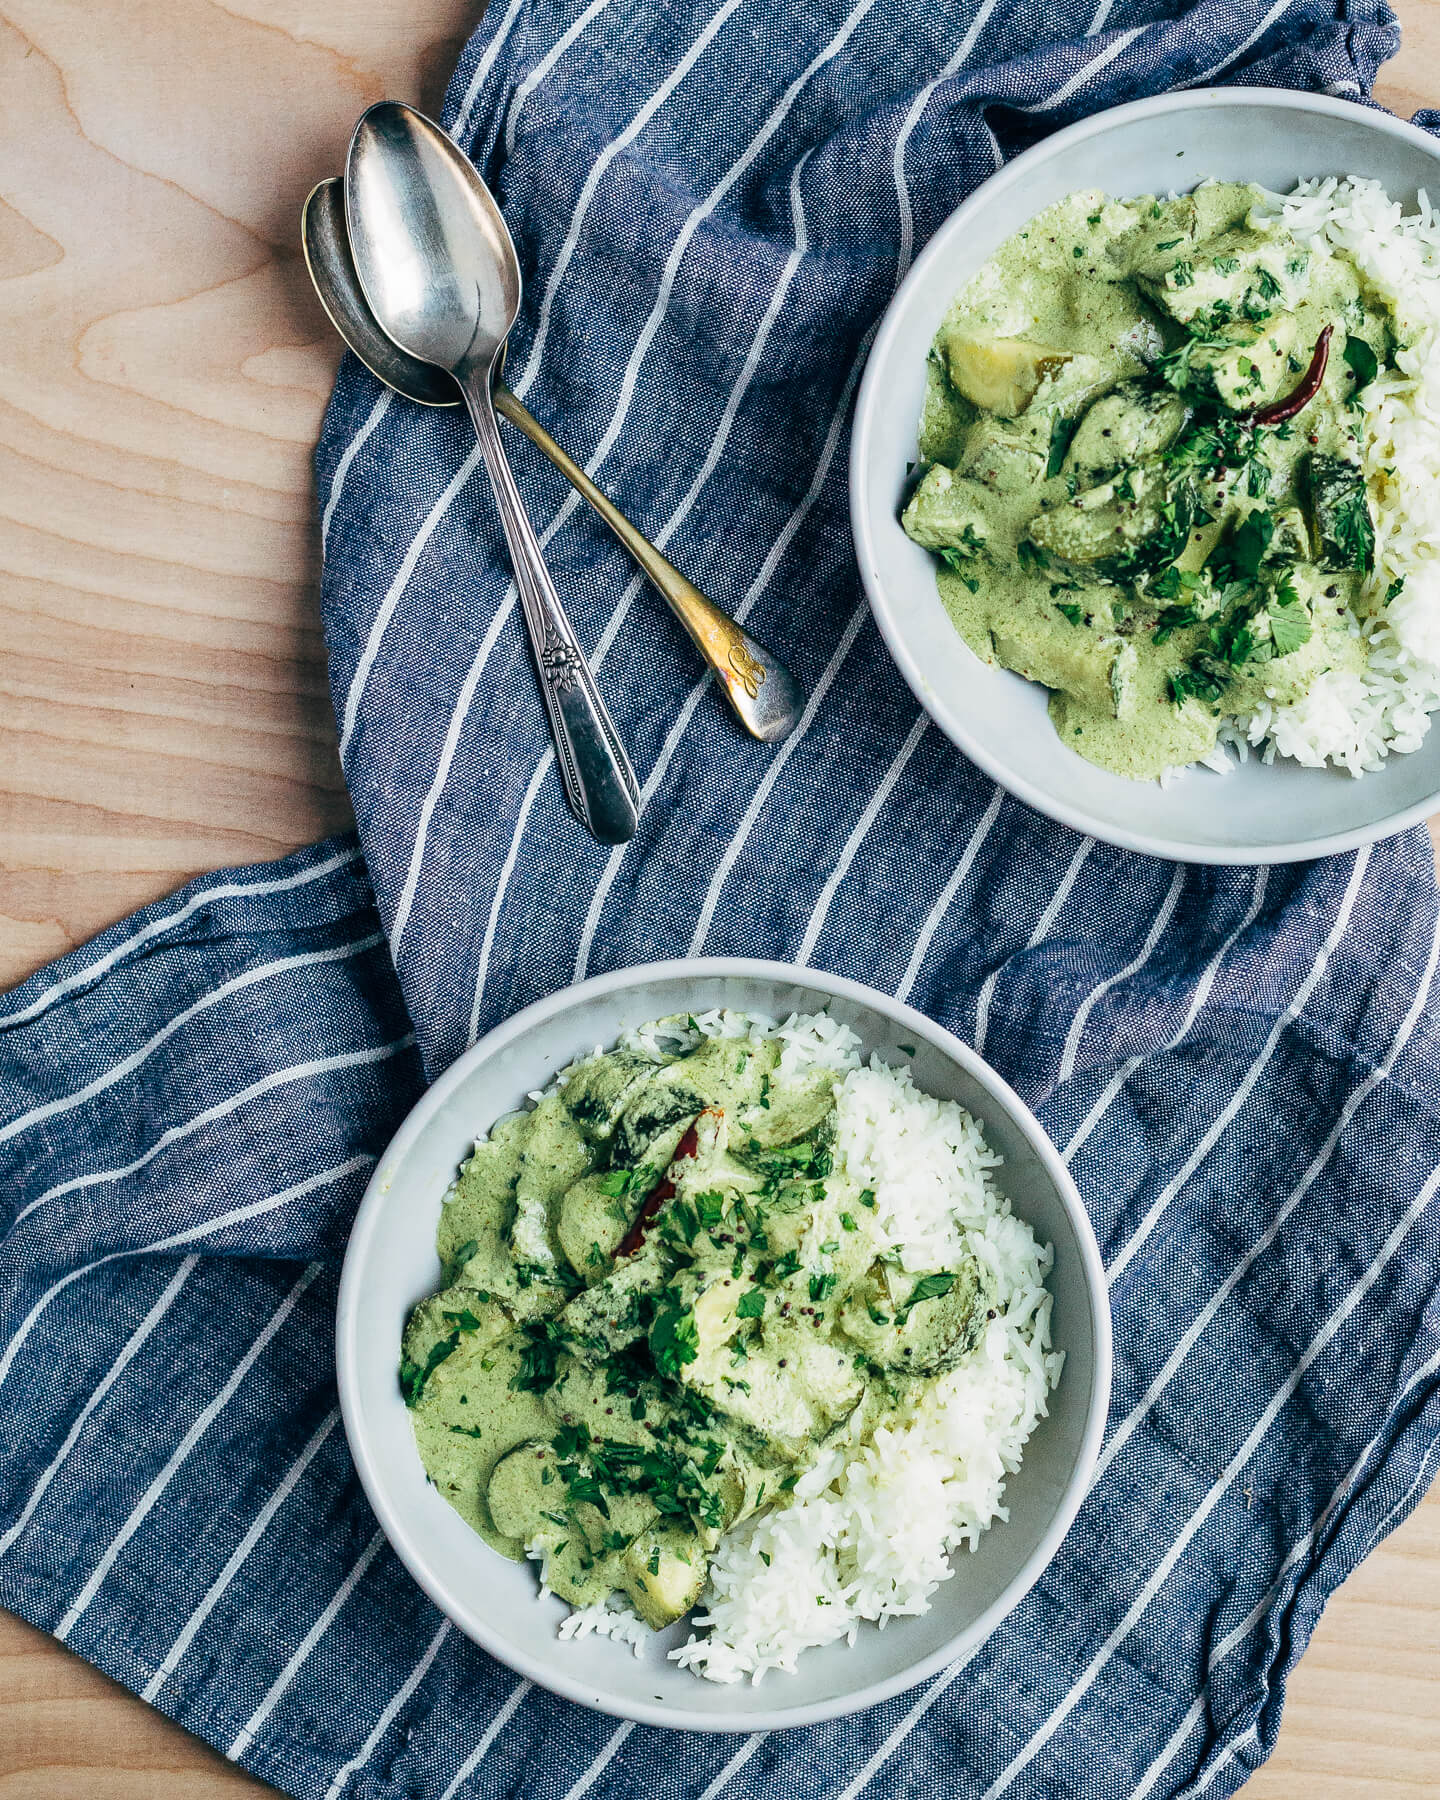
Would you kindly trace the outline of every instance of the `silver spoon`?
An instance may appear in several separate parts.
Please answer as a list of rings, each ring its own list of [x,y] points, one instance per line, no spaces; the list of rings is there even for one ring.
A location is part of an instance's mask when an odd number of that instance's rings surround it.
[[[779,742],[795,727],[804,705],[804,692],[790,671],[689,581],[634,525],[545,430],[501,380],[498,371],[492,394],[497,412],[533,442],[605,522],[669,604],[722,684],[722,689],[744,728],[763,742]],[[311,279],[325,312],[346,344],[383,383],[422,406],[454,407],[462,401],[452,376],[402,350],[379,326],[362,292],[351,252],[345,219],[344,183],[338,176],[319,182],[305,201],[301,225],[302,246]]]
[[[520,307],[521,279],[515,248],[499,211],[478,173],[443,131],[407,106],[384,101],[364,113],[351,140],[345,185],[348,234],[364,296],[385,332],[409,353],[450,372],[462,391],[496,498],[551,725],[566,798],[581,823],[602,843],[624,843],[638,824],[638,784],[556,591],[503,451],[491,391],[496,364]]]

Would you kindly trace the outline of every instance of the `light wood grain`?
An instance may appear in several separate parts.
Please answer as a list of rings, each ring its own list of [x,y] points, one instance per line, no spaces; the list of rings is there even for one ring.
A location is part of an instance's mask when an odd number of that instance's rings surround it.
[[[478,0],[0,0],[0,987],[202,869],[277,854],[347,824],[350,815],[337,763],[318,623],[310,455],[338,352],[309,292],[294,240],[299,203],[314,180],[337,169],[354,116],[383,93],[434,106]],[[1246,1787],[1247,1800],[1409,1800],[1440,1795],[1440,1498],[1431,1497],[1334,1600],[1293,1680],[1277,1755]],[[268,1792],[39,1633],[0,1613],[0,1800],[185,1800]],[[1440,96],[1440,0],[1402,0],[1407,49],[1385,72],[1379,97],[1404,115]]]

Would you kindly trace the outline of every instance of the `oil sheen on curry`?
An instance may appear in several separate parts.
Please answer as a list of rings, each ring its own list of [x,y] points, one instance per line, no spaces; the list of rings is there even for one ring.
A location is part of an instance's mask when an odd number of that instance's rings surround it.
[[[400,1377],[426,1473],[446,1500],[497,1551],[540,1560],[544,1585],[577,1608],[620,1594],[647,1626],[664,1628],[696,1604],[720,1537],[739,1521],[788,1498],[798,1476],[838,1431],[854,1439],[921,1385],[957,1367],[983,1337],[991,1311],[991,1276],[972,1255],[951,1268],[903,1272],[877,1260],[874,1193],[852,1183],[832,1155],[837,1076],[827,1067],[787,1073],[777,1038],[717,1036],[668,1054],[622,1047],[586,1058],[530,1110],[501,1120],[467,1160],[442,1212],[437,1241],[446,1286],[414,1308],[404,1338]]]
[[[937,554],[939,594],[956,628],[975,652],[1051,689],[1050,717],[1065,742],[1089,760],[1128,777],[1153,778],[1213,751],[1221,721],[1298,699],[1323,671],[1365,659],[1353,622],[1374,606],[1375,528],[1361,466],[1359,393],[1393,353],[1388,311],[1345,258],[1304,246],[1266,212],[1267,197],[1253,185],[1209,183],[1180,198],[1119,201],[1093,191],[1069,195],[1010,238],[957,295],[932,346],[920,440],[922,467],[901,521],[912,539]]]

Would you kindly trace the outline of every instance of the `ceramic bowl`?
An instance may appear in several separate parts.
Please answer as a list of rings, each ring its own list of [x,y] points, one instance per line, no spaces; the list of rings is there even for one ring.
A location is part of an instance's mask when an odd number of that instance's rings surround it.
[[[1358,780],[1341,771],[1250,761],[1226,775],[1195,768],[1169,786],[1130,781],[1101,770],[1065,747],[1048,720],[1046,689],[976,657],[952,627],[936,593],[933,557],[906,537],[897,521],[909,464],[914,463],[928,347],[957,289],[1025,221],[1072,191],[1094,187],[1122,197],[1186,189],[1209,177],[1250,181],[1283,192],[1305,177],[1340,173],[1377,179],[1409,208],[1419,189],[1440,185],[1440,142],[1380,111],[1321,96],[1248,88],[1175,93],[1110,110],[1057,133],[1021,155],[985,183],[941,225],[895,295],[873,345],[857,405],[851,465],[852,519],[860,569],[880,630],[919,701],[956,744],[991,777],[1037,810],[1104,841],[1171,859],[1204,863],[1263,863],[1305,859],[1352,848],[1399,831],[1440,808],[1440,731],[1432,731],[1421,748]]]
[[[470,1637],[515,1670],[572,1700],[639,1722],[711,1731],[749,1731],[811,1723],[869,1705],[921,1681],[995,1630],[1053,1557],[1086,1492],[1106,1417],[1111,1367],[1110,1322],[1105,1275],[1085,1209],[1053,1145],[1018,1096],[972,1051],[914,1010],[846,979],[769,962],[716,958],[655,964],[595,978],[523,1010],[472,1048],[429,1089],[380,1160],[356,1218],[345,1260],[338,1304],[337,1364],[345,1427],[365,1491],[394,1548],[429,1596]],[[974,1553],[961,1553],[926,1616],[863,1627],[856,1644],[806,1652],[795,1676],[772,1672],[759,1684],[713,1685],[677,1667],[664,1653],[689,1635],[685,1620],[656,1637],[638,1659],[626,1645],[596,1638],[560,1642],[555,1632],[567,1608],[538,1590],[533,1565],[512,1563],[485,1544],[426,1482],[396,1378],[402,1329],[411,1306],[439,1284],[435,1234],[444,1194],[476,1137],[577,1056],[652,1018],[719,1005],[783,1015],[827,1007],[887,1060],[910,1064],[919,1087],[969,1107],[1005,1160],[999,1181],[1016,1209],[1053,1248],[1053,1338],[1067,1356],[1062,1378],[1005,1494],[1011,1517],[991,1530]]]

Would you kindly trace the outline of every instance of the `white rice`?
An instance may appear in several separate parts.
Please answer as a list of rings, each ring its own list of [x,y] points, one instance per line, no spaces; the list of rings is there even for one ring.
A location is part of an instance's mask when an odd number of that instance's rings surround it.
[[[911,1271],[953,1267],[971,1252],[995,1275],[995,1311],[975,1352],[963,1365],[922,1389],[875,1431],[870,1443],[832,1442],[801,1477],[787,1502],[746,1520],[724,1539],[713,1561],[696,1633],[670,1656],[712,1681],[760,1680],[768,1669],[794,1670],[802,1650],[856,1636],[863,1622],[925,1613],[937,1586],[951,1576],[950,1552],[975,1547],[990,1524],[1007,1517],[1003,1491],[1060,1375],[1063,1356],[1050,1348],[1050,1297],[1044,1286],[1052,1256],[991,1183],[999,1159],[968,1112],[916,1090],[909,1071],[861,1061],[859,1038],[827,1014],[793,1015],[781,1023],[761,1015],[719,1010],[639,1028],[621,1043],[653,1055],[688,1050],[707,1037],[774,1036],[785,1043],[775,1080],[801,1079],[818,1067],[838,1073],[836,1168],[876,1196],[869,1227],[878,1250]],[[629,1609],[614,1600],[573,1611],[561,1626],[561,1636],[607,1635],[641,1649],[652,1635]],[[807,1241],[805,1261],[823,1268],[825,1259]]]
[[[1350,624],[1367,642],[1368,662],[1362,673],[1337,668],[1319,676],[1302,699],[1280,707],[1267,704],[1221,729],[1221,745],[1202,761],[1225,771],[1255,750],[1268,763],[1279,754],[1311,767],[1336,766],[1357,777],[1380,767],[1388,755],[1418,749],[1440,704],[1440,459],[1440,220],[1422,190],[1416,212],[1407,215],[1376,180],[1329,177],[1301,182],[1290,195],[1271,197],[1275,214],[1316,256],[1344,255],[1391,311],[1398,346],[1395,368],[1383,370],[1361,395],[1365,428],[1362,458],[1376,522],[1376,567],[1368,589],[1378,610],[1367,622]],[[1404,579],[1404,589],[1385,607],[1382,598],[1396,579]]]

